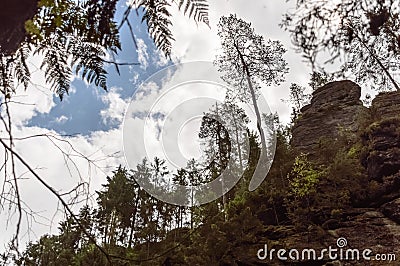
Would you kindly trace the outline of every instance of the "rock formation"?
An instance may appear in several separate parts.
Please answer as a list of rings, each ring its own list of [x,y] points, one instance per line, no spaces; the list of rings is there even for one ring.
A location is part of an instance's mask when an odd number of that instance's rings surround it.
[[[339,219],[330,219],[324,222],[317,233],[311,229],[305,234],[294,233],[281,236],[277,241],[286,247],[313,248],[317,249],[332,243],[339,237],[346,237],[350,248],[370,249],[377,253],[396,254],[397,262],[385,263],[373,261],[357,263],[340,261],[333,262],[322,261],[314,265],[397,265],[400,258],[400,92],[391,92],[381,93],[374,99],[370,108],[363,107],[360,99],[360,87],[351,81],[341,81],[327,84],[314,92],[312,102],[302,109],[302,115],[294,125],[291,145],[297,153],[301,152],[309,154],[310,160],[317,164],[321,162],[317,156],[321,156],[319,148],[319,142],[321,138],[336,140],[343,129],[353,134],[355,139],[363,145],[361,155],[360,162],[366,169],[366,179],[375,186],[368,188],[369,197],[362,208],[349,208],[343,211]],[[312,237],[314,233],[323,237]],[[278,262],[275,265],[285,265]],[[291,232],[288,226],[286,231]]]
[[[371,192],[373,201],[373,206],[377,207],[391,200],[395,200],[393,203],[386,205],[384,213],[390,216],[390,212],[394,210],[393,206],[400,207],[399,202],[394,199],[400,198],[400,92],[389,92],[378,95],[374,100],[370,109],[372,123],[366,128],[361,136],[364,148],[364,152],[361,159],[363,165],[367,170],[369,180],[375,181],[377,185],[375,191]]]
[[[310,104],[302,108],[301,112],[301,116],[295,124],[292,133],[292,141],[291,145],[296,152],[308,153],[310,158],[317,158],[316,153],[318,153],[318,147],[321,139],[327,139],[334,140],[338,138],[339,134],[343,131],[348,131],[355,133],[359,127],[358,121],[359,117],[366,109],[360,100],[361,92],[361,88],[356,84],[350,81],[346,80],[345,81],[333,82],[329,83],[313,92],[313,96]]]
[[[374,120],[380,120],[385,118],[386,119],[393,117],[399,117],[400,115],[400,92],[396,91],[391,91],[393,92],[387,92],[378,94],[374,99],[372,102],[371,112],[374,117]]]
[[[374,99],[370,108],[364,107],[359,99],[361,95],[361,88],[350,80],[330,83],[316,90],[310,104],[304,107],[300,116],[293,127],[291,145],[296,154],[306,153],[311,162],[326,169],[332,162],[321,160],[324,156],[321,152],[321,139],[330,140],[332,150],[338,151],[338,147],[344,147],[349,149],[357,147],[359,156],[359,169],[350,169],[355,172],[361,170],[360,174],[364,183],[366,196],[364,202],[346,206],[339,211],[321,217],[311,225],[300,230],[290,223],[277,224],[267,219],[263,219],[264,227],[255,234],[256,239],[239,245],[230,250],[232,261],[218,265],[316,265],[320,266],[337,265],[399,265],[400,255],[400,92],[381,93]],[[292,261],[288,263],[281,260],[261,260],[256,257],[257,252],[267,244],[269,250],[289,249],[303,250],[312,249],[320,251],[329,247],[338,248],[337,243],[338,238],[345,238],[347,242],[344,249],[372,250],[373,254],[396,254],[396,261],[366,261],[362,259],[358,261],[333,260],[326,256],[321,260]],[[342,143],[338,142],[343,132],[352,138],[351,142]],[[324,193],[324,187],[319,187],[318,193]],[[335,186],[326,181],[324,186]],[[338,179],[347,177],[338,175]],[[350,187],[349,191],[358,189]],[[335,193],[333,189],[328,193]]]

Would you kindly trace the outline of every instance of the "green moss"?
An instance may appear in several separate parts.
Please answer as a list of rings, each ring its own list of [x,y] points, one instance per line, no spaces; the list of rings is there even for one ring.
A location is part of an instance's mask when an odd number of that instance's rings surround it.
[[[334,209],[332,210],[331,211],[331,217],[335,219],[340,218],[340,217],[342,214],[342,210],[338,209]]]
[[[363,146],[359,143],[358,143],[354,145],[350,147],[350,148],[347,152],[347,157],[354,159],[355,158],[360,158],[360,156]]]
[[[373,123],[368,126],[365,131],[365,134],[370,135],[376,134],[379,133],[384,133],[388,131],[388,130],[392,132],[400,133],[400,116],[396,117],[392,117],[373,122]]]

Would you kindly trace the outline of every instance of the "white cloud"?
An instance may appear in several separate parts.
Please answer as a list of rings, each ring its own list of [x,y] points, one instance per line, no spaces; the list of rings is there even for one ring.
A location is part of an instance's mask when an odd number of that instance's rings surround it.
[[[63,115],[60,115],[62,116],[56,118],[55,122],[59,124],[63,124],[69,120],[69,118]]]
[[[102,118],[105,125],[113,124],[122,122],[127,104],[121,97],[121,95],[117,92],[121,90],[122,89],[113,87],[114,88],[111,88],[109,92],[101,95],[101,99],[104,103],[108,105],[106,109],[101,110],[100,114]]]
[[[159,50],[157,50],[154,54],[153,59],[153,63],[156,64],[157,67],[161,67],[166,66],[169,62],[169,61],[165,56],[163,52]]]
[[[140,67],[145,70],[147,69],[148,65],[149,56],[147,50],[147,46],[144,41],[143,39],[139,38],[135,41],[137,42],[137,46],[138,60],[140,64]]]
[[[28,57],[28,66],[31,72],[31,77],[32,83],[29,84],[27,90],[20,88],[16,90],[16,94],[12,96],[12,100],[9,105],[12,120],[13,124],[18,125],[22,125],[26,123],[34,116],[38,113],[49,113],[55,105],[53,98],[54,93],[50,90],[50,86],[45,83],[44,72],[38,69],[38,67],[41,63],[42,56],[37,55]]]
[[[61,194],[71,190],[80,182],[85,182],[90,186],[85,189],[93,195],[94,191],[99,189],[105,181],[105,176],[110,174],[118,165],[124,163],[121,152],[122,144],[121,128],[108,131],[97,131],[88,136],[79,136],[69,137],[61,136],[55,132],[36,127],[13,127],[13,133],[15,140],[15,149],[45,182]],[[26,221],[30,217],[24,217],[21,229],[22,245],[30,240],[34,240],[45,233],[56,233],[59,220],[63,219],[63,213],[57,210],[62,208],[54,195],[37,180],[21,163],[16,162],[17,176],[22,177],[19,181],[19,189],[22,201],[26,203],[35,214],[35,221],[28,225]],[[14,233],[17,215],[13,215],[7,227],[5,218],[1,222],[0,241],[4,244],[11,239],[12,234]],[[47,134],[52,137],[41,137],[25,138],[30,136]],[[28,226],[36,235],[24,235],[28,230]],[[0,172],[0,182],[4,182],[4,172]],[[84,202],[73,208],[75,212]],[[88,204],[94,204],[96,198],[93,198]],[[3,152],[1,153],[0,158],[4,162]],[[90,162],[86,159],[82,155],[87,156]],[[7,217],[3,211],[2,217]],[[68,202],[69,196],[64,197]],[[84,196],[78,198],[83,201]]]
[[[297,83],[306,87],[309,78],[308,73],[312,70],[303,63],[301,56],[294,51],[289,34],[279,27],[282,15],[293,4],[282,1],[275,1],[255,0],[250,3],[247,1],[239,1],[223,0],[219,1],[209,1],[210,7],[209,6],[210,23],[211,29],[201,23],[197,25],[192,19],[185,16],[176,7],[170,9],[173,16],[173,26],[172,31],[176,40],[173,44],[173,54],[179,62],[185,62],[199,60],[204,60],[213,61],[220,48],[220,40],[217,34],[217,25],[221,16],[227,16],[232,13],[236,13],[238,17],[242,18],[251,23],[257,33],[263,35],[265,38],[281,40],[288,51],[285,56],[291,70],[285,79],[288,81],[277,87],[263,87],[262,92],[266,98],[273,112],[277,111],[282,122],[290,122],[290,108],[280,100],[289,98],[289,91],[290,83]]]
[[[139,78],[139,73],[135,72],[133,72],[133,76],[130,80],[130,82],[131,82],[135,85],[137,82]],[[130,69],[132,69],[131,67]]]

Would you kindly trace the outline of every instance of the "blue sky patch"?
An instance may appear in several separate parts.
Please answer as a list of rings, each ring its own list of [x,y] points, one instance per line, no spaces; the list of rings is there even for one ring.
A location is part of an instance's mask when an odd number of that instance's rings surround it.
[[[107,93],[100,88],[90,85],[79,79],[75,79],[72,83],[73,89],[69,96],[67,94],[61,102],[55,94],[54,101],[56,104],[49,113],[38,113],[29,121],[27,126],[36,126],[53,130],[61,134],[73,135],[75,134],[88,135],[94,131],[106,131],[118,127],[120,123],[109,123],[102,118],[100,112],[109,108],[108,104],[102,100],[102,95]],[[141,22],[141,10],[138,17],[134,11],[130,15],[131,23],[134,27],[134,32],[137,44],[140,41],[141,47],[136,48],[130,32],[128,26],[124,25],[121,29],[120,34],[122,49],[115,58],[117,62],[139,62],[139,54],[137,49],[145,49],[145,64],[134,66],[119,66],[120,76],[116,71],[115,66],[111,65],[107,66],[108,76],[107,84],[109,89],[114,87],[118,88],[118,93],[122,99],[127,100],[132,96],[138,85],[150,76],[165,67],[173,63],[169,62],[164,67],[160,62],[160,55],[148,33],[146,24]],[[119,23],[126,6],[121,4],[117,10],[116,21]]]

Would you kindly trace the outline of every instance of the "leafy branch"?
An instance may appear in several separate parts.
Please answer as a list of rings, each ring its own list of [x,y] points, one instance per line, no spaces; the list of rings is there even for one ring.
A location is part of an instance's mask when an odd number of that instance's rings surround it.
[[[196,22],[202,22],[209,26],[209,19],[208,10],[209,6],[206,0],[179,0],[178,5],[179,9],[181,9],[183,5],[184,7],[184,12],[185,16],[189,11],[189,17],[193,17]]]
[[[171,18],[171,14],[168,10],[172,2],[178,5],[179,10],[183,10],[184,15],[188,15],[191,19],[192,17],[196,23],[204,23],[209,27],[209,17],[208,13],[209,7],[207,0],[161,0],[157,1],[153,0],[132,0],[125,12],[122,20],[118,28],[119,30],[126,22],[131,29],[131,26],[128,18],[133,7],[142,8],[144,9],[144,14],[142,18],[142,22],[146,21],[149,33],[158,49],[162,51],[167,57],[170,57],[172,44],[174,40],[170,27],[172,25]],[[133,38],[135,44],[136,42],[133,33],[132,38]],[[137,8],[135,13],[138,15]]]

